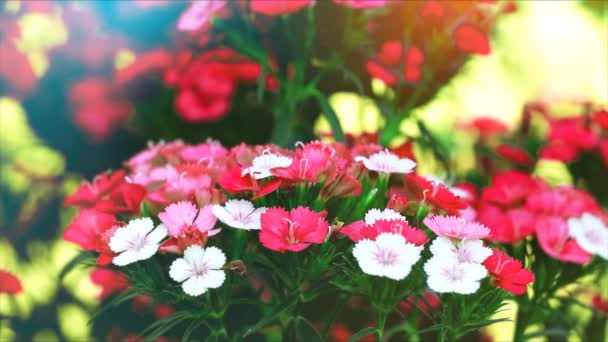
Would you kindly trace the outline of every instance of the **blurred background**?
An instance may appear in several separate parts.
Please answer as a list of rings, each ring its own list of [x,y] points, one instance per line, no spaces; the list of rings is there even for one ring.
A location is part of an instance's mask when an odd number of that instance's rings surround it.
[[[75,212],[62,205],[63,199],[85,179],[90,179],[99,172],[120,167],[122,162],[146,146],[148,140],[176,139],[175,132],[182,132],[192,139],[204,140],[205,136],[214,136],[214,124],[190,124],[174,113],[157,114],[149,108],[136,107],[125,99],[125,94],[142,99],[158,97],[158,93],[146,89],[145,82],[160,77],[152,72],[133,85],[126,70],[133,71],[137,59],[158,63],[163,57],[149,58],[151,50],[177,45],[173,26],[188,3],[158,0],[110,1],[25,1],[10,0],[0,3],[0,206],[0,269],[14,273],[22,281],[23,291],[16,296],[0,293],[0,341],[21,340],[47,341],[60,340],[83,341],[98,336],[87,323],[102,294],[98,276],[91,278],[91,270],[79,266],[60,281],[59,272],[78,252],[78,247],[62,240],[62,232]],[[453,126],[483,116],[497,117],[513,127],[521,118],[522,108],[530,101],[558,103],[566,114],[569,105],[590,102],[608,105],[608,9],[605,1],[530,1],[516,1],[516,12],[498,21],[490,55],[470,57],[460,73],[446,84],[431,101],[416,109],[415,116],[421,118],[440,135],[460,135],[453,148],[466,150],[473,139],[453,131]],[[330,99],[346,131],[352,133],[373,132],[384,124],[374,103],[353,93],[336,93]],[[267,114],[248,108],[233,108],[224,120],[228,127],[247,127],[246,116],[263,117]],[[230,145],[244,139],[252,143],[262,143],[268,137],[251,133],[247,138],[223,136],[223,142]],[[319,118],[314,129],[319,133],[328,131],[328,123]],[[137,311],[131,315],[154,316],[160,313]],[[405,131],[417,130],[406,123],[400,128]],[[462,168],[470,166],[464,153]],[[109,329],[102,324],[98,329]]]

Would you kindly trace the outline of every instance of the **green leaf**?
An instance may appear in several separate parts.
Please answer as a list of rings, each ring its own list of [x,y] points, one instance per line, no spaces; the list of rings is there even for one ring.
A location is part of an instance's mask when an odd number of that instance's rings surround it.
[[[155,215],[153,215],[145,201],[142,201],[140,207],[140,213],[141,217],[152,217]]]
[[[62,281],[65,276],[77,266],[81,264],[85,261],[90,259],[94,259],[94,255],[92,252],[88,251],[82,251],[67,263],[62,269],[58,276],[58,281]]]
[[[161,336],[179,324],[191,318],[189,313],[181,312],[183,313],[176,313],[172,315],[157,321],[152,324],[145,329],[139,336],[143,336],[146,342],[152,341]]]
[[[376,328],[374,327],[367,327],[369,328],[365,328],[359,331],[355,334],[349,338],[348,342],[354,342],[358,341],[364,337],[368,335],[376,332]]]
[[[301,341],[323,341],[323,340],[319,333],[313,325],[307,320],[304,317],[300,316],[295,319],[295,326],[297,339]]]
[[[110,300],[106,302],[95,311],[91,316],[89,320],[89,324],[97,319],[100,315],[124,302],[133,298],[139,294],[134,290],[130,289],[123,292]]]
[[[318,101],[321,109],[324,115],[328,121],[332,130],[332,132],[336,141],[345,141],[345,137],[338,117],[336,113],[331,106],[327,98],[319,92],[315,90],[314,94]]]

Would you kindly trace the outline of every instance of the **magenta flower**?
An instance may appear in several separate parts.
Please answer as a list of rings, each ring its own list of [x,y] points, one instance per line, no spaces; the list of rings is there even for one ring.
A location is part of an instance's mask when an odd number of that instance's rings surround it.
[[[373,8],[380,7],[387,5],[387,0],[333,0],[338,4],[344,5],[346,6],[357,9]]]
[[[536,231],[538,241],[542,249],[549,255],[559,260],[580,264],[584,264],[588,262],[592,259],[592,255],[581,248],[577,241],[570,236],[568,224],[564,219],[557,217],[546,217],[541,219],[537,222]]]
[[[211,17],[225,6],[227,0],[204,0],[200,1],[194,1],[189,8],[184,11],[180,17],[177,24],[177,29],[180,31],[196,31],[198,30],[210,21]]]
[[[293,209],[289,212],[281,208],[274,207],[267,210],[261,217],[261,225],[260,242],[267,248],[272,250],[281,252],[288,251],[298,252],[303,250],[308,247],[311,243],[320,244],[325,240],[329,230],[329,226],[326,220],[320,214],[305,207],[300,207]]]
[[[461,217],[432,215],[424,219],[424,224],[437,235],[453,239],[479,239],[487,237],[490,233],[490,229],[481,224],[476,222],[470,222]]]
[[[158,216],[168,230],[169,235],[173,237],[181,237],[192,230],[196,230],[202,233],[207,233],[208,236],[212,236],[219,233],[220,229],[213,229],[217,220],[212,211],[212,207],[208,206],[198,209],[192,202],[182,201],[170,205],[162,212]]]

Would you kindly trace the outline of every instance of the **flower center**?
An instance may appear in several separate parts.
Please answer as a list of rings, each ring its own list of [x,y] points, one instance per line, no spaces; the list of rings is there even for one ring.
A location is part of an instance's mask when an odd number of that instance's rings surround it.
[[[378,249],[375,254],[376,261],[380,264],[384,266],[390,266],[396,263],[397,259],[397,255],[394,251],[390,250],[387,250],[378,248]]]

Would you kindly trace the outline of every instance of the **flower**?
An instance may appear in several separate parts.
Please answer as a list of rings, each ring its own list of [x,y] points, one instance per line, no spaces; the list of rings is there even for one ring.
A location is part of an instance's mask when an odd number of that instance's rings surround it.
[[[112,251],[120,254],[113,258],[113,263],[118,266],[123,266],[152,257],[158,250],[160,241],[167,236],[167,230],[162,224],[154,228],[154,222],[149,218],[140,218],[132,220],[124,227],[118,228],[110,240],[109,246]]]
[[[380,51],[375,58],[367,61],[366,66],[367,72],[374,78],[380,79],[388,86],[394,85],[399,81],[400,73],[406,81],[413,82],[418,81],[422,76],[422,72],[421,67],[425,61],[425,56],[422,50],[414,45],[410,45],[404,52],[404,47],[402,42],[397,40],[392,40],[383,43]]]
[[[432,252],[434,257],[439,257],[449,259],[454,259],[460,263],[481,263],[489,257],[492,253],[491,249],[483,246],[483,241],[478,239],[467,239],[460,241],[453,241],[445,237],[439,236],[433,242],[430,247],[430,251]]]
[[[180,31],[196,31],[198,30],[210,21],[211,17],[218,11],[222,9],[226,4],[226,0],[199,0],[192,3],[189,8],[184,11],[177,22],[177,29]]]
[[[537,191],[539,187],[539,183],[533,178],[530,175],[523,172],[511,170],[495,175],[490,186],[484,189],[482,196],[482,201],[486,202],[487,201],[503,207],[510,207],[525,201],[527,197]]]
[[[229,226],[236,228],[250,230],[257,230],[261,229],[261,225],[260,216],[268,209],[264,207],[256,209],[252,203],[246,200],[229,200],[223,205],[213,205],[212,210],[213,215],[223,223]]]
[[[263,197],[273,192],[279,188],[282,183],[282,179],[273,179],[263,184],[261,184],[252,176],[248,174],[243,175],[243,168],[239,167],[236,167],[223,174],[218,180],[218,183],[223,189],[232,194],[236,194],[247,191],[254,192],[254,198]]]
[[[499,250],[493,250],[492,255],[486,259],[483,263],[492,277],[495,285],[517,295],[521,295],[525,293],[527,289],[527,285],[533,282],[535,278],[532,272],[523,268],[521,262],[511,257]]]
[[[455,29],[453,34],[457,47],[461,50],[465,52],[482,55],[488,55],[491,51],[489,40],[486,33],[479,28],[469,23],[465,23],[460,25]]]
[[[542,249],[549,255],[559,260],[580,264],[584,264],[590,261],[592,256],[588,252],[581,248],[575,239],[570,238],[568,223],[564,219],[553,216],[549,217],[542,217],[538,219],[536,227],[536,233],[538,241]]]
[[[368,170],[389,174],[392,173],[408,173],[412,172],[417,163],[407,158],[400,158],[387,150],[385,150],[374,154],[369,157],[358,156],[353,159],[357,162],[362,162]]]
[[[449,188],[442,183],[412,173],[405,175],[404,179],[406,191],[411,192],[419,200],[434,206],[451,214],[457,214],[459,210],[467,209],[467,202],[460,196],[454,192],[455,187]],[[465,191],[459,191],[460,189],[455,191],[461,193]]]
[[[533,165],[534,161],[528,152],[523,149],[507,144],[500,144],[495,149],[497,154],[503,158],[508,160],[514,163],[526,166],[530,166]]]
[[[333,0],[336,2],[335,3],[347,6],[352,8],[359,9],[369,8],[382,7],[386,5],[388,1],[384,0]]]
[[[367,225],[373,225],[376,221],[383,220],[389,221],[392,220],[397,220],[407,222],[405,217],[393,210],[388,208],[382,210],[375,208],[368,210],[365,216],[364,220]]]
[[[476,263],[459,263],[456,259],[452,259],[434,256],[425,263],[424,270],[428,277],[427,282],[429,288],[439,293],[444,293],[451,292],[463,294],[471,294],[477,291],[480,286],[480,280],[487,276],[487,270],[483,265]]]
[[[282,252],[287,251],[299,252],[306,248],[312,243],[319,244],[324,241],[329,231],[329,226],[326,220],[319,214],[305,207],[300,206],[288,212],[286,210],[277,207],[268,209],[265,213],[261,215],[261,225],[260,242],[267,248],[272,250]]]
[[[101,265],[106,265],[110,263],[113,256],[113,252],[109,248],[108,244],[111,237],[117,229],[116,225],[118,224],[114,216],[94,209],[82,209],[77,215],[65,231],[63,236],[65,240],[75,243],[85,250],[100,252],[97,262]]]
[[[95,177],[91,183],[85,182],[71,195],[65,199],[64,204],[68,206],[93,207],[101,199],[122,183],[126,174],[125,170],[122,170],[111,173],[102,173]]]
[[[18,278],[10,272],[0,269],[0,294],[5,293],[5,294],[14,295],[21,293],[23,290],[22,284]]]
[[[246,168],[242,171],[242,175],[250,175],[257,179],[263,179],[272,176],[271,170],[277,168],[285,168],[291,166],[293,159],[289,157],[279,155],[268,152],[270,151],[265,151],[263,154],[253,159],[251,166]]]
[[[372,240],[383,233],[392,233],[401,235],[409,243],[419,246],[423,245],[429,240],[423,230],[412,228],[407,222],[399,220],[379,220],[369,227],[369,225],[361,229],[360,233],[362,238],[372,239]]]
[[[464,218],[452,216],[444,216],[432,215],[424,219],[424,224],[436,234],[440,236],[457,239],[478,239],[487,237],[491,231],[488,228],[481,224],[476,222],[467,222]]]
[[[588,213],[584,213],[580,218],[570,218],[568,221],[569,231],[569,235],[574,238],[581,248],[591,254],[598,255],[604,259],[608,259],[608,227],[597,217]]]
[[[488,203],[481,203],[479,210],[478,221],[490,228],[491,233],[488,237],[489,240],[494,241],[513,244],[518,242],[529,236],[534,235],[535,231],[536,216],[528,210],[523,208],[511,209],[504,211],[499,207]]]
[[[198,245],[194,245],[187,248],[184,252],[184,257],[176,259],[170,266],[169,274],[171,278],[177,282],[182,283],[182,288],[187,295],[196,296],[203,294],[210,288],[217,288],[221,286],[225,279],[225,274],[222,268],[226,262],[226,258],[223,252],[217,247],[210,247],[204,248]]]
[[[168,234],[173,237],[180,237],[194,230],[212,236],[219,233],[220,229],[213,229],[217,220],[212,211],[212,206],[209,205],[199,209],[192,203],[186,201],[181,201],[170,205],[162,212],[158,216],[168,230]]]
[[[121,273],[105,268],[96,268],[90,273],[90,278],[93,283],[101,287],[101,292],[98,294],[97,298],[102,301],[112,295],[112,294],[120,292],[129,287],[126,277]]]
[[[255,13],[259,13],[270,16],[274,16],[293,13],[298,11],[303,8],[313,4],[316,0],[301,0],[279,1],[257,0],[250,0],[250,7],[251,11]]]
[[[382,233],[374,241],[367,239],[362,240],[357,243],[353,250],[353,254],[363,272],[370,275],[385,277],[396,280],[402,280],[409,274],[413,265],[419,260],[422,247],[416,246],[407,242],[403,236],[393,233]]]

